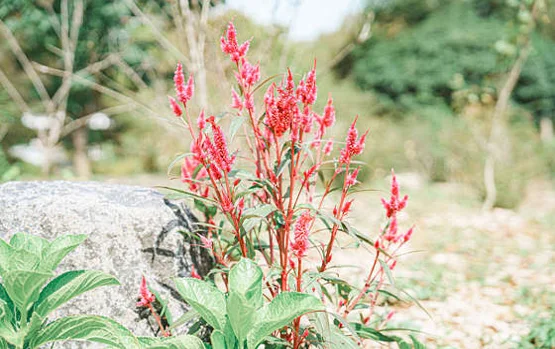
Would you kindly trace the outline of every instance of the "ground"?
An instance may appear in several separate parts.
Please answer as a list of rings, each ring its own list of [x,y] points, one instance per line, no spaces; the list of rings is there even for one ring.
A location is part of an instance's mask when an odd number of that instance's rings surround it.
[[[413,328],[423,332],[417,336],[430,348],[533,348],[539,345],[524,346],[524,338],[539,319],[546,318],[544,326],[550,326],[553,338],[555,314],[555,193],[549,183],[538,182],[530,185],[527,196],[518,211],[496,209],[491,212],[481,212],[479,201],[471,189],[452,184],[416,185],[409,189],[410,203],[403,221],[405,227],[415,224],[417,228],[411,245],[406,252],[412,252],[402,258],[395,272],[397,286],[405,289],[419,301],[424,311],[414,303],[395,303],[386,307],[396,311],[389,326]],[[365,210],[379,209],[379,205],[371,204]],[[358,213],[358,220],[369,214]]]

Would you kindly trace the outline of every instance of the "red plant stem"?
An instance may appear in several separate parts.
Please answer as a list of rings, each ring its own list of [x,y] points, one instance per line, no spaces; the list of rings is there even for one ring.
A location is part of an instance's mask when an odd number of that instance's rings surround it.
[[[293,348],[296,349],[299,347],[302,341],[302,338],[299,332],[300,332],[300,317],[299,317],[294,320],[294,344]],[[302,290],[302,258],[297,258],[298,269],[297,272],[297,279],[296,288],[297,292],[301,292]]]
[[[324,272],[329,262],[333,246],[339,227],[337,223],[334,223],[331,233],[329,241],[327,245],[326,253],[325,254],[319,269],[320,272]],[[349,172],[350,162],[346,163],[345,173],[342,193],[339,205],[338,204],[337,212],[335,216],[336,219],[340,219],[340,217],[346,197],[347,191],[347,180]]]
[[[345,312],[345,316],[347,316],[366,293],[370,286],[371,286],[373,278],[372,277],[373,274],[379,257],[380,251],[376,249],[376,255],[371,269],[365,282],[365,284],[363,288],[357,296],[346,308]]]
[[[162,323],[161,318],[157,313],[151,303],[149,303],[148,306],[149,309],[157,324],[158,325],[161,332],[164,337],[168,337],[171,336],[171,333],[166,331]]]

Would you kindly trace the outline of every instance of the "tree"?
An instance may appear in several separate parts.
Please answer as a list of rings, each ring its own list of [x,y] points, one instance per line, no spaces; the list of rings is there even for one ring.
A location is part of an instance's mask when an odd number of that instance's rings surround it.
[[[13,101],[23,113],[39,113],[45,115],[50,121],[47,128],[38,131],[38,137],[44,148],[46,157],[42,170],[46,176],[51,170],[52,162],[49,155],[54,147],[65,137],[73,133],[73,141],[75,149],[78,174],[88,175],[86,152],[87,137],[86,121],[99,110],[107,114],[115,114],[137,108],[147,108],[128,96],[135,87],[145,87],[144,76],[138,72],[143,62],[146,43],[134,42],[128,33],[131,12],[120,2],[106,2],[102,0],[56,0],[40,2],[31,2],[24,0],[14,0],[0,4],[0,34],[5,39],[1,49],[11,52],[16,64],[12,64],[8,73],[0,68],[0,81]],[[14,72],[25,75],[27,79],[25,83],[13,81]],[[101,95],[110,95],[118,103],[110,105],[101,99]]]

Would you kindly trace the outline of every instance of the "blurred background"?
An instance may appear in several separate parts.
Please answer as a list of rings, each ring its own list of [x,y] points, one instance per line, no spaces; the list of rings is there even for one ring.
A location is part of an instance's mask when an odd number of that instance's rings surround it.
[[[555,192],[552,185],[555,174],[555,3],[551,0],[205,0],[34,0],[0,0],[0,180],[88,179],[144,185],[163,184],[170,161],[188,149],[188,139],[169,109],[166,96],[173,94],[172,75],[178,61],[196,78],[193,114],[204,108],[215,116],[230,110],[233,67],[220,51],[219,39],[230,19],[234,21],[241,41],[253,38],[249,58],[261,64],[263,77],[282,73],[288,66],[300,78],[316,60],[319,98],[316,107],[323,109],[328,93],[333,93],[338,119],[333,134],[341,139],[354,115],[359,115],[360,125],[371,130],[363,160],[369,165],[364,169],[365,186],[385,190],[390,169],[394,167],[412,200],[407,224],[416,223],[419,233],[413,246],[420,251],[400,279],[433,315],[433,320],[417,309],[399,322],[409,322],[428,334],[428,345],[439,347],[546,347],[555,347]],[[368,194],[358,217],[364,217],[369,208],[379,214],[379,194]],[[484,324],[475,320],[487,313]]]

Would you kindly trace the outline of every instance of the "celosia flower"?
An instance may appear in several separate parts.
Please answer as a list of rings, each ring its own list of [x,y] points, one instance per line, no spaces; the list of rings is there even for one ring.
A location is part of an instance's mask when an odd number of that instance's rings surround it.
[[[240,111],[243,109],[243,103],[241,100],[241,98],[233,88],[232,91],[232,102],[231,107]]]
[[[171,97],[167,97],[169,98],[170,105],[175,116],[180,117],[182,114],[182,110],[181,108],[175,99]]]
[[[211,158],[210,169],[219,179],[221,176],[218,171],[223,171],[227,173],[231,171],[231,168],[235,158],[230,156],[228,151],[227,144],[224,134],[220,126],[216,124],[214,116],[212,116],[206,120],[212,125],[213,142],[207,137],[205,138],[204,143],[205,148]]]
[[[137,307],[147,307],[152,304],[155,300],[156,299],[153,293],[150,292],[147,286],[145,277],[143,276],[141,281],[139,298],[139,302],[135,303]]]
[[[328,99],[325,109],[324,107],[324,113],[322,117],[321,122],[322,127],[328,128],[334,125],[335,121],[335,109],[333,105],[333,100],[330,93]]]
[[[212,250],[213,244],[213,240],[201,234],[198,234],[200,240],[203,247],[209,250]]]
[[[197,125],[199,129],[199,130],[203,130],[205,128],[206,124],[205,113],[203,108],[200,113],[197,119]]]
[[[381,200],[382,204],[386,210],[386,216],[389,218],[393,216],[398,212],[405,208],[409,196],[405,195],[401,200],[399,193],[399,185],[396,178],[394,171],[392,169],[391,196],[389,202],[382,198]]]
[[[333,139],[332,141],[331,139],[327,141],[324,148],[324,153],[325,155],[329,155],[332,152],[333,148]]]
[[[297,89],[297,95],[299,99],[303,104],[308,105],[313,105],[317,97],[316,74],[315,70],[316,68],[316,59],[313,67],[307,75],[306,80],[301,80]]]
[[[311,223],[313,219],[309,211],[305,211],[298,219],[295,224],[294,231],[294,241],[291,245],[291,249],[297,258],[303,258],[306,254],[309,244],[308,238],[309,234],[309,228]]]
[[[346,185],[346,187],[349,187],[355,185],[357,182],[357,177],[359,172],[359,168],[357,168],[349,174],[347,174]]]
[[[225,38],[224,36],[221,37],[220,42],[222,51],[230,56],[233,62],[238,63],[246,54],[248,50],[250,45],[248,41],[244,42],[241,46],[238,45],[236,31],[234,25],[230,22],[227,29]]]
[[[295,115],[299,114],[295,92],[295,87],[291,71],[289,69],[286,79],[278,89],[278,98],[274,97],[275,86],[273,83],[268,89],[265,96],[266,112],[266,120],[267,124],[274,133],[276,137],[280,137],[291,128]]]
[[[174,75],[174,81],[177,97],[178,100],[186,106],[187,102],[191,99],[194,92],[194,82],[192,74],[189,78],[187,85],[185,85],[185,80],[181,63],[178,63]]]
[[[368,131],[359,138],[357,129],[355,127],[357,120],[358,116],[350,126],[346,140],[346,145],[341,151],[340,158],[339,162],[345,164],[350,162],[353,156],[361,154],[364,149],[366,136]]]
[[[245,87],[249,87],[254,85],[255,83],[259,81],[260,77],[260,64],[254,65],[250,64],[247,60],[243,59],[242,64],[239,68],[239,72],[236,75],[237,80],[240,85],[245,85]]]

